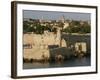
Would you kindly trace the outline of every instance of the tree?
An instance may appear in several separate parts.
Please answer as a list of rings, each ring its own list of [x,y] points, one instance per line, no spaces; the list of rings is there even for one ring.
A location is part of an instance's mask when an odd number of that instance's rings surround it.
[[[90,25],[86,22],[85,21],[83,25],[81,25],[79,21],[72,21],[68,27],[63,30],[63,32],[70,33],[85,33],[83,34],[88,33],[90,33],[91,29]]]

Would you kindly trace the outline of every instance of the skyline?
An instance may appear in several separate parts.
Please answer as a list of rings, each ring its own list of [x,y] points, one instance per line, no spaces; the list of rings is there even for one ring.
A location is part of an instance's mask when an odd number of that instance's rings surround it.
[[[84,21],[89,21],[90,23],[91,18],[90,20],[90,15],[92,14],[88,13],[83,13],[69,12],[65,12],[51,11],[43,11],[29,10],[23,10],[23,18],[27,18],[36,19],[42,19],[46,20],[44,19],[49,20],[59,20],[63,17],[61,16],[64,16],[65,20],[71,20]]]

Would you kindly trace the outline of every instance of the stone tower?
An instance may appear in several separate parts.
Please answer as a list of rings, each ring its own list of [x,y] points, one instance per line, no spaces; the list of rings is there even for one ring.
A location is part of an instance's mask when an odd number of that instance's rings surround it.
[[[61,44],[61,29],[59,28],[57,28],[57,32],[56,43],[60,44],[59,45],[60,48]]]
[[[62,15],[61,20],[64,24],[65,23],[65,19],[64,15]]]

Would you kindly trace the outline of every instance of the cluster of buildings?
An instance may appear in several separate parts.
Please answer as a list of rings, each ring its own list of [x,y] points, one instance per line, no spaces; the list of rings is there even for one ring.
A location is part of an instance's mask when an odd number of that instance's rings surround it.
[[[30,26],[34,26],[34,24],[40,24],[42,26],[49,26],[54,28],[57,27],[62,27],[63,25],[63,29],[65,29],[71,25],[74,24],[72,23],[76,21],[74,20],[69,20],[64,18],[66,17],[63,16],[59,18],[61,19],[53,20],[45,19],[44,20],[43,15],[41,19],[36,19],[24,18],[24,21],[26,21],[33,24],[30,24]],[[86,24],[90,25],[90,21],[78,21],[80,25],[82,25]],[[72,25],[76,27],[78,26],[74,25]]]

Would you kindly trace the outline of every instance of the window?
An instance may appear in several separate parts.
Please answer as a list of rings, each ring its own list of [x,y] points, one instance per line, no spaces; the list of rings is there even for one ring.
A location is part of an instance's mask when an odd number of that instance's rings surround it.
[[[31,44],[25,44],[22,46],[26,49],[28,49],[32,48],[32,45]]]

